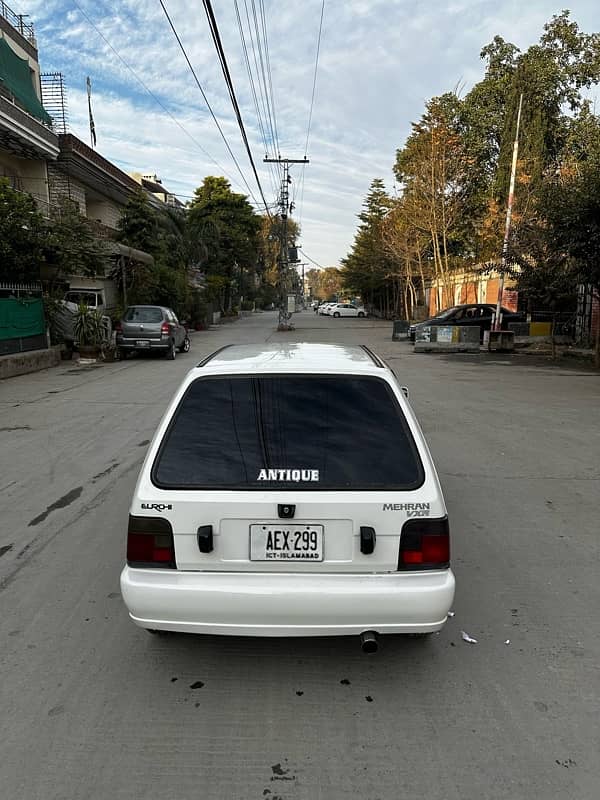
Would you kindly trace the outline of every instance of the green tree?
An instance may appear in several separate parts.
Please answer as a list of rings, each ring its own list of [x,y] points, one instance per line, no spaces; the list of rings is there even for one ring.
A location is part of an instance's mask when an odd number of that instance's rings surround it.
[[[378,305],[396,310],[400,296],[408,316],[414,303],[418,286],[432,278],[445,287],[438,300],[445,304],[453,303],[456,274],[482,263],[497,264],[501,256],[517,110],[521,94],[523,101],[513,218],[514,254],[524,262],[521,286],[531,277],[530,294],[543,292],[540,280],[544,265],[548,267],[546,301],[556,303],[573,277],[573,263],[581,276],[585,260],[589,284],[593,282],[593,233],[585,236],[574,228],[577,218],[587,219],[587,230],[592,232],[594,174],[588,166],[599,132],[584,98],[584,90],[600,82],[600,33],[585,34],[566,10],[546,23],[540,41],[523,52],[497,35],[480,53],[487,63],[484,78],[462,99],[452,92],[430,99],[403,146],[397,150],[394,172],[400,187],[400,196],[392,201],[382,197],[383,185],[373,185],[362,212],[353,247],[343,263],[346,285]],[[561,237],[571,213],[560,215],[562,201],[572,210],[571,234]],[[534,277],[525,264],[534,265],[538,271]]]
[[[181,271],[192,265],[188,247],[186,217],[185,212],[180,209],[165,207],[157,216],[158,229],[157,236],[157,244],[154,255],[158,262],[171,269]]]
[[[233,306],[235,284],[241,268],[249,286],[256,272],[259,253],[259,237],[261,226],[261,218],[255,212],[245,196],[233,192],[228,181],[222,177],[208,176],[196,190],[189,208],[187,223],[190,250],[198,263],[204,266],[207,275],[213,275],[226,279],[223,297],[225,311]]]
[[[268,306],[271,302],[278,303],[278,294],[281,288],[286,292],[291,289],[297,278],[297,273],[291,265],[288,269],[287,274],[283,275],[280,267],[281,257],[281,241],[283,234],[283,222],[279,216],[268,217],[264,214],[261,218],[261,227],[259,237],[258,264],[258,274],[261,286],[259,293],[262,303]],[[292,219],[288,218],[286,222],[287,242],[288,248],[295,245],[300,231],[299,225]],[[283,287],[279,286],[283,276]]]
[[[551,309],[558,310],[573,305],[577,284],[585,284],[600,292],[600,118],[592,115],[586,103],[578,114],[568,121],[567,142],[563,152],[560,168],[545,177],[536,208],[535,216],[521,221],[515,228],[510,250],[510,260],[515,266],[512,270],[518,288],[531,300]],[[600,335],[596,341],[596,363],[600,367]]]
[[[343,286],[343,274],[338,268],[332,267],[325,267],[320,272],[320,279],[319,281],[322,293],[325,299],[337,297],[338,298]]]
[[[156,251],[158,243],[158,232],[159,228],[158,215],[152,207],[146,194],[140,189],[131,196],[124,208],[118,223],[119,239],[122,243],[151,254]]]
[[[39,212],[32,196],[14,191],[6,179],[0,178],[0,279],[15,282],[37,281],[40,277],[40,268],[46,236],[46,224]]]
[[[371,183],[368,193],[363,203],[362,211],[358,216],[360,223],[351,249],[347,257],[342,260],[342,276],[345,288],[361,296],[372,308],[378,308],[381,313],[385,313],[388,296],[387,277],[394,267],[385,244],[384,231],[385,218],[393,204],[386,191],[383,181],[376,177]]]
[[[159,304],[171,307],[180,315],[187,317],[191,309],[193,299],[188,280],[187,269],[190,261],[185,214],[176,210],[165,207],[158,210],[153,207],[147,195],[141,189],[132,195],[125,207],[118,224],[119,240],[123,243],[152,255],[154,264],[137,264],[129,269],[128,293],[130,302]]]
[[[57,206],[53,211],[52,221],[45,246],[45,255],[47,263],[56,269],[59,275],[78,274],[92,276],[104,274],[109,263],[106,249],[102,241],[95,236],[86,218],[82,216],[76,203],[68,198],[61,198]]]
[[[475,263],[497,257],[501,248],[506,197],[499,198],[499,191],[497,187],[498,161],[506,134],[507,119],[506,106],[512,90],[519,52],[518,48],[497,35],[480,53],[480,58],[486,61],[485,77],[475,85],[462,101],[460,110],[468,169],[468,177],[465,183],[464,202],[465,218],[472,223],[470,247]]]
[[[476,234],[473,244],[476,261],[500,256],[519,98],[523,95],[518,172],[513,215],[517,223],[527,216],[536,217],[536,204],[542,193],[546,174],[556,169],[565,143],[569,118],[564,112],[565,107],[576,113],[584,102],[582,91],[600,80],[600,34],[583,34],[567,10],[548,21],[538,43],[523,52],[498,36],[482,50],[481,57],[487,61],[485,77],[465,97],[462,107],[466,146],[471,164],[466,195],[470,207],[467,216],[474,220]]]
[[[320,270],[312,268],[306,272],[306,277],[311,297],[321,300],[325,299],[323,294],[322,294],[320,282]]]
[[[460,99],[452,92],[429,100],[420,120],[412,125],[412,132],[403,148],[398,151],[394,168],[397,180],[403,185],[402,208],[405,221],[414,232],[414,237],[429,260],[432,273],[444,288],[440,301],[445,306],[453,301],[453,278],[455,268],[473,256],[472,240],[474,231],[467,200],[470,182],[472,161],[468,154]]]
[[[572,272],[578,284],[585,284],[592,287],[596,295],[600,299],[600,118],[596,117],[594,125],[596,134],[585,159],[579,162],[577,170],[567,169],[554,180],[545,193],[544,213],[554,252],[566,254],[568,272]],[[595,351],[595,365],[600,368],[600,326],[596,332]],[[588,118],[584,123],[584,133],[589,134],[590,122]]]
[[[394,301],[394,311],[400,310],[405,319],[413,319],[420,298],[424,302],[424,292],[418,293],[424,288],[426,277],[432,276],[430,238],[413,224],[410,214],[410,205],[406,196],[401,196],[393,201],[392,207],[385,220],[383,229],[385,245],[394,262],[394,272],[390,274],[390,278]]]

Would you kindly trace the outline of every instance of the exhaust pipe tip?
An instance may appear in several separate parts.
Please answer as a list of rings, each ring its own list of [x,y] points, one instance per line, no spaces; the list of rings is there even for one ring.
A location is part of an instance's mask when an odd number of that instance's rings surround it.
[[[377,634],[373,631],[365,631],[360,636],[361,648],[364,653],[369,654],[373,654],[377,652],[378,648],[378,639]]]

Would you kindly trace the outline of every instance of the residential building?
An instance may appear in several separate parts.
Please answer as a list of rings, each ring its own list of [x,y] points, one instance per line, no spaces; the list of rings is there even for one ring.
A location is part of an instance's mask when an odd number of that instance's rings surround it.
[[[50,192],[50,203],[54,214],[59,214],[62,202],[67,198],[76,204],[82,216],[86,217],[89,225],[96,237],[105,240],[105,248],[109,255],[114,267],[108,274],[114,274],[117,267],[122,275],[120,281],[123,288],[123,302],[126,303],[126,275],[135,264],[153,264],[153,258],[150,254],[116,241],[120,216],[129,199],[139,190],[138,184],[127,174],[72,133],[59,134],[59,155],[56,161],[48,166]],[[71,275],[69,279],[70,289],[100,290],[106,297],[106,286],[102,279],[108,277],[99,275],[96,281],[82,275]]]
[[[31,193],[43,209],[49,203],[48,173],[47,165],[57,159],[59,152],[59,142],[52,120],[43,107],[41,97],[40,68],[36,41],[32,23],[24,23],[24,16],[15,12],[2,1],[0,5],[0,178],[6,178],[15,190]]]
[[[163,185],[162,180],[152,173],[143,173],[134,172],[130,174],[133,179],[148,192],[154,197],[163,203],[171,207],[183,209],[184,205],[178,198],[178,197],[166,189]]]
[[[115,238],[121,213],[127,202],[139,188],[138,184],[127,174],[72,133],[59,134],[59,155],[56,161],[49,166],[50,200],[53,205],[58,205],[61,199],[66,197],[76,203],[81,214],[87,218],[98,235],[104,238]]]

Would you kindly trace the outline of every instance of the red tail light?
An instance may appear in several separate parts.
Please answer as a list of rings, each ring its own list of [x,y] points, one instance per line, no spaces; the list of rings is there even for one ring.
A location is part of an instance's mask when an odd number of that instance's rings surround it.
[[[116,322],[114,326],[114,330],[119,333],[122,333],[122,324],[119,320],[118,322]]]
[[[169,323],[165,322],[164,321],[161,325],[161,334],[169,334],[170,330],[170,328]]]
[[[450,560],[450,547],[448,519],[445,517],[440,519],[411,519],[403,525],[401,536],[398,566],[398,570],[419,570],[448,568]]]
[[[130,515],[129,520],[127,544],[127,562],[129,566],[141,568],[146,567],[176,569],[173,533],[169,521],[161,518],[136,517]]]

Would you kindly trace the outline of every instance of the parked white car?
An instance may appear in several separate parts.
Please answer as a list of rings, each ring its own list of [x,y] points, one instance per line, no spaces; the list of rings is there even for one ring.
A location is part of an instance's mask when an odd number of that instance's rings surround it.
[[[365,347],[325,344],[234,345],[218,351],[188,373],[158,427],[141,470],[130,508],[126,563],[121,576],[122,596],[134,623],[148,630],[250,636],[306,636],[361,635],[364,651],[376,650],[378,633],[430,633],[442,629],[454,598],[455,580],[449,565],[449,530],[446,508],[432,459],[405,392],[386,365]]]
[[[334,304],[329,310],[329,315],[336,317],[365,317],[366,313],[364,308],[360,308],[352,304],[346,303],[341,303],[339,304]]]
[[[329,303],[324,303],[318,307],[318,314],[321,315],[327,315],[331,306],[335,304],[332,303],[327,302]]]

